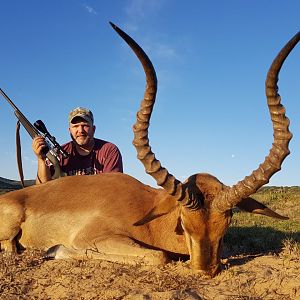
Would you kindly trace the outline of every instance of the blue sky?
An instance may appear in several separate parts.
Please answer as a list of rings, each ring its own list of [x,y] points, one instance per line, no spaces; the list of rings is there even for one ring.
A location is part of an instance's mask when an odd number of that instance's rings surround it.
[[[300,1],[264,0],[243,1],[231,0],[224,1],[178,0],[125,0],[107,1],[53,0],[49,1],[31,0],[0,0],[1,5],[0,18],[0,86],[31,121],[42,119],[52,134],[62,143],[69,140],[67,117],[69,111],[78,106],[85,106],[93,111],[97,128],[95,136],[114,142],[122,152],[125,172],[148,184],[155,186],[154,180],[144,172],[142,164],[137,160],[135,150],[132,144],[132,126],[145,88],[145,77],[139,62],[128,47],[113,31],[108,22],[112,21],[133,37],[148,54],[156,70],[158,79],[158,93],[150,128],[150,141],[153,151],[164,166],[181,181],[195,173],[205,172],[215,175],[225,184],[232,185],[255,170],[269,152],[273,139],[272,127],[265,99],[264,84],[267,71],[274,57],[281,48],[300,28],[299,15]],[[288,58],[280,74],[279,91],[291,122],[290,130],[295,134],[290,144],[291,153],[285,160],[280,171],[271,178],[270,185],[299,185],[300,147],[300,45],[298,45]],[[1,97],[0,102],[1,151],[0,160],[0,177],[18,179],[15,155],[15,119],[12,108]],[[26,131],[21,131],[24,172],[27,179],[35,177],[37,164],[31,149],[31,140]]]

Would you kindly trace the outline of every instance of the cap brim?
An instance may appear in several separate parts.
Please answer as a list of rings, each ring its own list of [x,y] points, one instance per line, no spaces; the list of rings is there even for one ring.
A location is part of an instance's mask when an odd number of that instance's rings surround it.
[[[73,120],[78,117],[83,119],[89,123],[93,125],[93,122],[88,116],[84,115],[78,114],[73,117],[72,118],[69,122],[72,123]]]

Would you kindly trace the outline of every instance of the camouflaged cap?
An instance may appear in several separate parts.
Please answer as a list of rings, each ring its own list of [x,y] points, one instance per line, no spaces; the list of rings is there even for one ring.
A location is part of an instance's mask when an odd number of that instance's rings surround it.
[[[86,121],[92,125],[93,125],[94,121],[93,115],[91,111],[88,109],[82,107],[78,107],[74,109],[69,113],[69,123],[72,123],[72,120],[76,117],[80,117],[84,119]]]

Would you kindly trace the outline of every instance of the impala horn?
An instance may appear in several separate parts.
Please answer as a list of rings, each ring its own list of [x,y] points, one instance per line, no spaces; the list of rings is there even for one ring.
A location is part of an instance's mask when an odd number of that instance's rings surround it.
[[[162,167],[160,161],[156,159],[154,153],[153,153],[149,144],[148,131],[152,111],[155,101],[157,89],[157,79],[154,67],[146,54],[140,46],[129,36],[114,24],[110,22],[111,25],[115,31],[119,34],[135,53],[142,65],[146,76],[146,87],[143,101],[142,99],[139,111],[137,113],[137,117],[136,122],[133,127],[134,135],[133,145],[134,145],[137,151],[137,158],[143,163],[146,172],[154,178],[159,186],[160,186],[177,200],[180,201],[184,205],[190,205],[184,185],[172,175],[168,171],[166,168]]]
[[[274,140],[269,154],[263,163],[259,165],[258,169],[254,170],[250,176],[247,176],[241,181],[231,187],[220,192],[215,198],[212,204],[212,207],[217,210],[223,212],[232,208],[243,199],[254,193],[265,184],[268,183],[273,174],[280,170],[283,161],[290,152],[289,151],[288,146],[292,136],[291,132],[289,130],[289,120],[285,115],[285,109],[281,102],[281,98],[278,92],[278,88],[277,84],[278,80],[278,75],[283,64],[288,55],[300,40],[300,32],[298,32],[282,49],[274,60],[268,72],[265,84],[266,95],[272,123],[273,124]]]

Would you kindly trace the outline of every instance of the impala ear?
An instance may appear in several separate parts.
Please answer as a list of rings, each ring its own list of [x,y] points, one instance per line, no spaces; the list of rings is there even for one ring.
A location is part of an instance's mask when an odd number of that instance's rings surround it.
[[[142,219],[138,221],[133,224],[134,226],[138,226],[143,225],[153,220],[169,213],[174,210],[177,205],[178,205],[178,201],[172,197],[167,197],[161,201],[148,212]]]
[[[246,197],[248,198],[243,199],[237,204],[235,205],[241,210],[255,214],[259,214],[267,216],[274,218],[285,220],[290,219],[275,212],[267,207],[266,206],[250,197]]]

